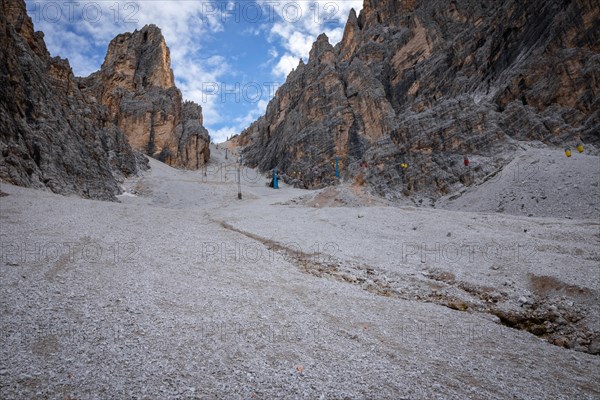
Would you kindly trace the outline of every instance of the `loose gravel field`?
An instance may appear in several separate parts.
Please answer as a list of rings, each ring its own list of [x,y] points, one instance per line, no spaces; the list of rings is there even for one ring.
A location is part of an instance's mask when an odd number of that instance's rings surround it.
[[[520,206],[513,212],[498,185],[507,185],[503,178],[489,181],[484,191],[471,190],[455,200],[443,200],[440,205],[454,210],[387,205],[341,184],[336,204],[325,191],[309,192],[283,186],[278,190],[269,189],[254,170],[242,169],[242,200],[238,200],[235,165],[215,148],[205,177],[202,171],[178,171],[151,159],[151,171],[127,182],[119,203],[84,200],[2,184],[0,202],[0,356],[0,399],[201,399],[224,398],[255,399],[291,398],[358,399],[600,399],[599,371],[600,229],[595,171],[598,156],[579,159],[587,172],[573,177],[589,198],[551,204],[551,173],[531,185],[545,185],[548,209],[557,211],[548,216],[531,196],[540,187],[514,188],[516,198],[525,190],[533,216],[520,215]],[[560,154],[558,150],[532,148],[528,156],[537,157],[544,173],[546,154]]]

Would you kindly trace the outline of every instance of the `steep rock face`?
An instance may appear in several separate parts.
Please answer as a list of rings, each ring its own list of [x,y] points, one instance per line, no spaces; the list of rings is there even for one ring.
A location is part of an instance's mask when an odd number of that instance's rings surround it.
[[[210,157],[208,132],[202,125],[202,111],[200,106],[190,102],[183,104],[181,92],[175,85],[173,73],[170,67],[170,53],[160,29],[152,24],[139,31],[119,35],[111,41],[101,70],[79,81],[84,91],[91,101],[97,101],[107,107],[109,119],[125,133],[132,147],[173,166],[194,169],[201,167]]]
[[[122,132],[107,121],[107,115],[103,106],[87,103],[68,62],[57,57],[51,58],[46,48],[41,32],[34,33],[32,21],[26,14],[25,3],[21,0],[0,0],[0,124],[0,180],[18,185],[39,188],[46,187],[57,193],[78,195],[90,198],[112,200],[120,193],[119,181],[146,166],[146,160],[132,150]]]
[[[371,184],[379,194],[393,197],[418,191],[438,196],[481,179],[507,162],[516,140],[537,140],[558,145],[573,145],[579,140],[600,144],[600,80],[600,12],[593,2],[585,0],[535,2],[454,0],[448,1],[366,0],[359,17],[353,10],[350,14],[342,40],[334,49],[323,34],[314,43],[307,65],[301,62],[279,89],[263,116],[242,133],[240,141],[245,147],[245,161],[266,171],[276,166],[285,173],[284,178],[303,187],[317,187],[335,182],[332,158],[339,157],[342,176]],[[462,165],[464,155],[474,161],[468,169]]]

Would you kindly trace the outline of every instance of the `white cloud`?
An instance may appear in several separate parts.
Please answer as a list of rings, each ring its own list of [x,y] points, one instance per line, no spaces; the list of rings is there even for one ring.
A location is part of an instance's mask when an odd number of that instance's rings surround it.
[[[261,33],[261,29],[254,27],[250,27],[252,28],[246,28],[242,33],[246,35],[257,36],[259,36]]]
[[[344,26],[346,22],[351,8],[354,8],[357,13],[362,9],[362,0],[342,1],[319,0],[308,2],[281,2],[273,8],[279,18],[272,26],[269,32],[269,40],[277,43],[286,50],[280,57],[278,61],[273,60],[275,65],[273,72],[276,78],[285,78],[292,69],[296,67],[300,58],[307,60],[311,48],[318,35],[324,32],[329,38],[331,44],[335,45],[342,39]],[[262,4],[273,4],[272,2],[264,0]],[[279,54],[271,58],[276,59]]]
[[[210,132],[211,139],[216,143],[221,143],[225,141],[230,137],[240,133],[242,131],[236,126],[228,126],[221,128],[217,129]]]
[[[255,103],[255,107],[251,110],[243,117],[235,119],[238,125],[242,127],[241,131],[242,130],[249,126],[253,122],[265,113],[268,102],[267,100],[262,99]]]
[[[236,118],[232,121],[233,123],[221,128],[210,130],[210,134],[214,141],[214,142],[219,143],[236,134],[240,133],[265,113],[268,102],[265,98],[255,102],[255,106],[243,116]]]
[[[281,78],[285,78],[289,73],[293,69],[299,64],[299,58],[286,52],[279,60],[273,69],[273,73],[276,77]]]
[[[222,115],[219,110],[221,98],[220,94],[222,85],[220,77],[227,72],[230,67],[222,56],[213,56],[206,59],[183,59],[178,63],[181,74],[175,71],[176,83],[178,87],[182,92],[187,100],[191,100],[202,105],[204,121],[214,124],[222,122]]]

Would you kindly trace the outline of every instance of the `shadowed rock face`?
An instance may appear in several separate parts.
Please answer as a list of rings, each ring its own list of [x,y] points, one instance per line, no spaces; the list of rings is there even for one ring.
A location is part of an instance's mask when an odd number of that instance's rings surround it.
[[[202,126],[202,110],[200,106],[190,102],[183,103],[181,93],[175,85],[172,71],[170,67],[170,53],[160,29],[154,25],[149,25],[138,31],[119,35],[111,41],[101,70],[78,81],[91,102],[97,101],[106,106],[108,110],[109,119],[125,133],[132,147],[175,167],[197,169],[207,162],[210,156],[208,131]]]
[[[351,11],[342,41],[333,48],[322,34],[314,44],[307,64],[300,62],[268,106],[265,114],[241,134],[240,141],[245,147],[245,162],[264,170],[276,167],[285,172],[287,180],[304,187],[320,187],[334,182],[333,156],[340,157],[341,176],[370,184],[380,194],[389,198],[419,192],[437,196],[472,184],[507,162],[517,140],[537,140],[556,145],[573,145],[580,140],[600,145],[600,80],[600,12],[592,0],[529,2],[512,0],[492,1],[430,1],[366,0],[359,16]],[[462,163],[464,155],[477,161],[466,169]],[[400,163],[407,163],[409,168],[401,168]]]
[[[151,24],[140,31],[118,35],[111,43],[102,69],[86,78],[75,78],[67,60],[58,57],[50,58],[41,32],[35,33],[23,1],[0,0],[0,129],[0,179],[17,185],[38,188],[46,187],[57,193],[78,195],[89,198],[114,200],[120,192],[119,181],[147,167],[147,161],[137,149],[173,166],[193,169],[201,167],[209,158],[209,134],[203,126],[201,107],[191,102],[182,102],[181,92],[175,87],[168,48],[159,29]]]
[[[41,31],[34,34],[32,20],[27,16],[24,1],[0,0],[0,120],[0,180],[18,185],[39,188],[46,187],[57,193],[78,195],[89,198],[113,200],[120,191],[118,182],[128,175],[135,174],[139,168],[145,168],[147,161],[133,151],[122,132],[109,122],[105,109],[98,104],[88,103],[79,87],[68,62],[57,57],[51,58],[46,48]]]

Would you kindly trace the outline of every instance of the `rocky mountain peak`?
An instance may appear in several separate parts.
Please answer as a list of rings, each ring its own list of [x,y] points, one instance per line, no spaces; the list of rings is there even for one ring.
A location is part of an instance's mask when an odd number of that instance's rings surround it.
[[[382,26],[389,26],[396,25],[402,15],[413,12],[421,2],[417,0],[364,0],[363,7],[358,19],[361,29],[365,29],[376,28]]]
[[[135,89],[139,87],[147,88],[152,86],[167,89],[175,86],[174,76],[171,67],[170,51],[160,29],[155,25],[146,25],[141,30],[118,35],[110,42],[102,68],[105,74],[121,82],[120,87],[126,86],[131,89]]]
[[[358,18],[353,7],[350,11],[349,16],[347,22],[345,26],[343,37],[339,45],[338,45],[340,57],[340,61],[346,61],[352,56],[356,49],[357,41],[357,36],[360,32],[360,28],[358,22]]]
[[[132,150],[123,133],[114,125],[106,122],[106,112],[103,106],[95,102],[88,102],[78,85],[68,61],[57,57],[50,57],[40,32],[34,33],[32,21],[26,13],[25,2],[20,1],[1,1],[0,28],[0,128],[0,180],[22,186],[51,189],[55,193],[74,194],[89,198],[112,200],[120,192],[119,181],[145,167],[147,161]]]
[[[41,32],[35,32],[31,18],[27,15],[26,6],[23,1],[2,1],[0,7],[6,19],[6,23],[10,26],[12,26],[15,31],[24,41],[31,50],[40,57],[50,57],[43,39],[45,35]]]
[[[58,193],[74,193],[84,197],[113,200],[120,191],[119,182],[146,167],[147,163],[140,151],[174,166],[193,169],[200,167],[209,160],[209,134],[203,126],[202,108],[191,102],[183,102],[181,93],[175,85],[169,50],[160,29],[154,25],[148,25],[138,31],[118,35],[110,44],[101,70],[85,78],[75,77],[68,61],[59,57],[50,57],[41,32],[35,32],[23,0],[0,1],[0,89],[0,180],[23,186],[46,188]]]
[[[267,108],[266,113],[241,134],[240,143],[245,145],[246,162],[264,171],[277,166],[289,182],[300,187],[320,187],[337,182],[331,162],[338,157],[342,177],[372,187],[378,194],[392,198],[419,193],[433,198],[469,186],[502,168],[515,152],[517,141],[541,141],[549,145],[572,146],[579,141],[600,145],[599,84],[595,77],[599,75],[600,9],[587,0],[531,2],[512,0],[488,1],[462,0],[439,1],[417,0],[366,0],[359,16],[353,10],[349,14],[342,41],[333,48],[324,34],[318,37],[311,50],[308,63],[290,74]],[[462,164],[465,155],[476,160],[467,168]]]
[[[334,47],[330,44],[329,39],[325,33],[321,33],[313,44],[313,45],[309,54],[309,62],[316,63],[327,63],[333,65],[335,60]]]
[[[109,119],[124,132],[133,148],[176,167],[195,169],[200,167],[208,161],[210,153],[208,144],[210,140],[208,132],[202,125],[202,110],[199,105],[192,103],[184,103],[181,92],[175,85],[174,75],[171,66],[170,52],[160,28],[155,25],[146,25],[141,30],[120,34],[110,42],[105,59],[100,71],[80,80],[80,85],[91,101],[97,100],[108,108]]]

